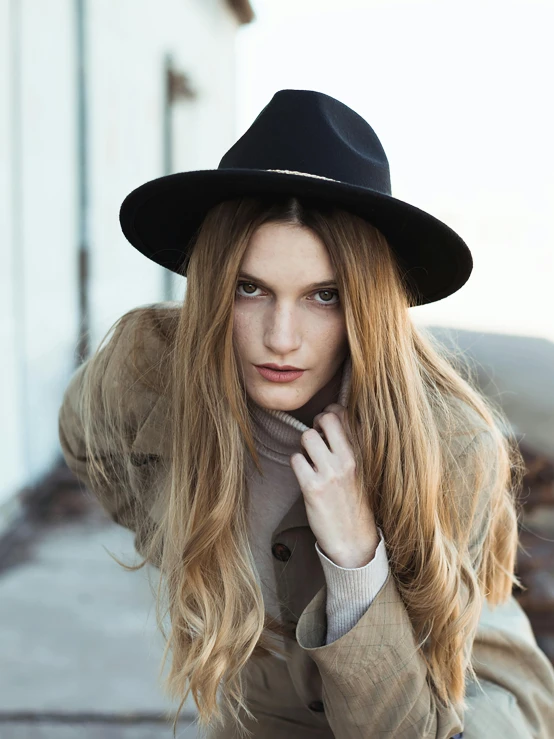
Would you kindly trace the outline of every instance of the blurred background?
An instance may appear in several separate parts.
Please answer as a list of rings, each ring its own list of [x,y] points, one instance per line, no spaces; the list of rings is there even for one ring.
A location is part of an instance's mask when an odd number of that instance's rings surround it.
[[[133,534],[110,521],[65,466],[58,440],[58,413],[65,388],[79,363],[93,352],[110,325],[128,309],[151,302],[183,299],[187,281],[144,258],[124,238],[118,222],[119,205],[130,191],[147,180],[177,171],[216,168],[221,157],[280,88],[315,89],[338,98],[366,118],[381,139],[390,163],[393,195],[435,215],[457,231],[473,251],[474,271],[465,287],[447,299],[412,309],[413,320],[459,348],[478,377],[480,388],[506,411],[526,461],[518,572],[527,590],[514,593],[528,614],[540,646],[554,663],[554,221],[554,116],[549,93],[554,65],[554,7],[551,1],[525,0],[340,0],[67,0],[0,0],[0,338],[2,342],[0,520],[0,739],[28,737],[170,737],[172,729],[160,716],[169,706],[157,683],[162,649],[145,570],[127,574],[103,549],[133,562]],[[177,736],[195,737],[193,702],[188,700]]]

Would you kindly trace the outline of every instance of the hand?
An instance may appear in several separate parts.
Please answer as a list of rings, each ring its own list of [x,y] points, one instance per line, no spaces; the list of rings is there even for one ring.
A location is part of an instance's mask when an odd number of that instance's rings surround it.
[[[310,526],[320,547],[331,560],[340,566],[348,568],[365,566],[372,559],[380,539],[373,513],[366,499],[362,497],[361,508],[358,504],[359,486],[345,407],[336,403],[326,406],[323,412],[314,416],[314,427],[302,434],[301,441],[315,467],[300,453],[291,454],[290,464],[298,480],[303,494]],[[325,435],[320,435],[319,428]]]

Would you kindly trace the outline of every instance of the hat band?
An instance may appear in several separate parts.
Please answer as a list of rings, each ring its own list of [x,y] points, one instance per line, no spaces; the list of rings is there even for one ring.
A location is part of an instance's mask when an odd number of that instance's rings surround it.
[[[268,169],[264,171],[266,171],[289,174],[306,176],[325,180],[335,182],[342,182],[335,179],[309,173],[298,171],[285,170],[277,169]]]

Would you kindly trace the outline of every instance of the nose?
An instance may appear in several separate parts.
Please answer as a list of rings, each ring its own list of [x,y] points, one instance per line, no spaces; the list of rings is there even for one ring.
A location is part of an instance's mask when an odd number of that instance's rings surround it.
[[[274,356],[286,358],[283,363],[296,364],[290,357],[299,347],[301,343],[301,338],[299,328],[299,324],[292,308],[289,309],[280,307],[272,311],[268,320],[268,324],[265,333],[265,344]]]

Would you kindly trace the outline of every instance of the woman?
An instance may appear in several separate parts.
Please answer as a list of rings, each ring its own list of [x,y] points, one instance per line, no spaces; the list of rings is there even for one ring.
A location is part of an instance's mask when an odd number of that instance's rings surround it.
[[[516,498],[525,467],[502,411],[485,398],[445,348],[411,322],[407,308],[443,299],[462,287],[472,271],[471,252],[459,236],[432,216],[391,196],[388,161],[374,130],[356,112],[329,96],[313,91],[281,90],[213,170],[175,174],[146,183],[126,196],[119,217],[127,239],[149,259],[188,278],[184,303],[156,303],[131,310],[117,321],[112,337],[72,376],[60,412],[60,440],[67,463],[97,496],[114,520],[136,532],[135,546],[144,559],[160,568],[157,618],[173,660],[163,688],[182,705],[190,691],[211,739],[235,736],[422,739],[550,737],[554,731],[554,669],[536,643],[528,619],[512,595],[518,539]],[[267,363],[300,369],[287,375],[260,369]],[[160,605],[165,602],[170,618],[169,634],[163,627]]]

